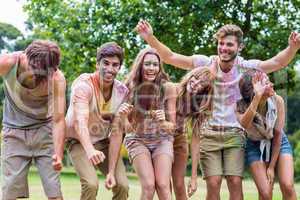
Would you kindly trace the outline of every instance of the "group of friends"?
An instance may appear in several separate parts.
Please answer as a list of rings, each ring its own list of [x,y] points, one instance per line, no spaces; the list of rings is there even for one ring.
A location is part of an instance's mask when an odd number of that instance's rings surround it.
[[[275,175],[276,173],[284,200],[296,200],[293,177],[294,175],[292,149],[284,132],[285,114],[285,104],[283,98],[275,93],[267,74],[282,69],[292,61],[300,47],[300,34],[292,32],[288,40],[288,46],[273,57],[267,60],[246,60],[239,55],[244,46],[242,30],[238,26],[229,24],[223,26],[214,34],[217,44],[217,55],[210,56],[200,55],[185,56],[172,51],[155,37],[151,25],[142,19],[136,26],[136,31],[150,46],[140,51],[134,61],[124,84],[116,79],[124,59],[123,49],[116,42],[109,42],[98,47],[96,59],[96,68],[94,72],[82,74],[72,82],[69,106],[66,113],[66,79],[59,68],[60,58],[60,49],[56,43],[44,40],[33,41],[23,52],[0,55],[0,74],[3,78],[5,95],[3,118],[1,158],[2,164],[2,200],[10,200],[29,197],[27,177],[32,161],[36,165],[47,197],[52,200],[63,199],[59,178],[65,146],[81,182],[81,200],[96,200],[99,184],[97,169],[106,176],[105,187],[112,190],[114,200],[123,200],[128,199],[129,186],[125,168],[119,151],[123,142],[141,184],[141,200],[152,200],[156,191],[159,200],[171,200],[173,190],[177,200],[185,200],[197,190],[197,170],[199,161],[203,178],[206,183],[206,200],[220,200],[220,190],[222,179],[226,179],[231,200],[243,200],[242,182],[245,165],[249,168],[258,191],[260,200],[271,200]],[[172,83],[164,70],[163,63],[189,71],[182,79],[180,83]],[[192,130],[191,142],[192,174],[187,187],[184,181],[189,153],[188,147],[187,126]]]

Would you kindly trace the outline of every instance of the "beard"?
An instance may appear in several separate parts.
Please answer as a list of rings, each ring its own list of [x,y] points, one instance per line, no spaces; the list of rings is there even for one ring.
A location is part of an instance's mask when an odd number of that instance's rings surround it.
[[[220,55],[219,56],[221,62],[228,63],[232,61],[238,56],[238,52],[233,52],[235,53],[231,54],[229,59],[222,59]]]
[[[108,72],[104,69],[100,69],[99,71],[101,79],[106,82],[108,81],[109,82],[113,82],[116,77],[116,74],[114,73],[110,73]],[[107,80],[106,74],[109,74],[107,73],[112,74],[110,76],[112,77],[108,78],[112,80]]]

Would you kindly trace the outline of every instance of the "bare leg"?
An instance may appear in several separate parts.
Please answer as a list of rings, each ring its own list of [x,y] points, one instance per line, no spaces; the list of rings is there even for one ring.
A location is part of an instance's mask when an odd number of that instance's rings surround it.
[[[174,161],[172,167],[172,177],[174,190],[175,192],[176,200],[187,200],[187,196],[186,189],[184,181],[186,170],[188,155],[188,149],[187,144],[183,145],[184,144],[176,146],[174,141]]]
[[[172,159],[169,155],[165,154],[160,154],[153,158],[153,162],[155,174],[155,180],[157,191],[158,196],[160,200],[171,200],[170,180],[171,178]]]
[[[280,154],[279,157],[278,162],[278,166],[277,170],[278,174],[279,182],[283,197],[284,200],[295,200],[297,199],[296,194],[294,187],[294,174],[293,159],[292,155],[288,154]]]
[[[226,179],[228,188],[230,195],[230,200],[243,200],[242,182],[242,177],[238,176],[227,176]]]
[[[205,179],[206,181],[207,193],[206,200],[220,200],[220,189],[222,181],[222,177],[220,176],[210,176]]]
[[[133,161],[133,165],[138,176],[142,187],[142,191],[141,195],[140,200],[152,200],[154,196],[155,188],[155,182],[154,171],[152,163],[151,155],[149,154],[139,154]]]
[[[266,164],[264,162],[260,161],[254,161],[250,166],[250,171],[259,193],[259,199],[262,200],[272,200],[272,185],[269,183],[266,172],[267,168]]]

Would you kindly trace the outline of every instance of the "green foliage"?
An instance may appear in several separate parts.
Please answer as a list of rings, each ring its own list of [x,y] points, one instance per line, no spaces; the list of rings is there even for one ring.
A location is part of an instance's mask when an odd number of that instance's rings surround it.
[[[298,134],[294,134],[297,130],[300,130],[300,112],[296,109],[300,107],[300,79],[299,75],[296,79],[296,84],[295,88],[292,93],[291,91],[287,98],[287,107],[286,111],[287,115],[287,126],[286,126],[288,135],[289,134],[292,134],[296,135]],[[300,141],[300,132],[299,135],[299,140],[294,140],[297,141],[295,142]],[[298,133],[300,131],[296,132]]]
[[[104,0],[85,1],[69,0],[62,1],[58,0],[30,0],[25,7],[29,17],[28,23],[33,27],[35,37],[56,40],[60,45],[64,56],[62,67],[68,79],[72,80],[81,73],[94,70],[96,50],[102,43],[109,41],[116,41],[125,48],[126,60],[125,64],[128,68],[139,50],[145,45],[133,30],[140,18],[148,19],[154,27],[155,35],[163,42],[176,52],[191,55],[196,53],[210,55],[216,52],[215,43],[212,36],[221,25],[228,23],[233,23],[238,25],[244,30],[246,47],[241,54],[248,58],[266,59],[274,55],[287,46],[287,40],[291,30],[298,29],[300,1],[267,0],[261,1],[245,0],[241,1],[233,0],[210,1],[206,0],[190,0],[162,1],[112,0],[108,1]],[[278,84],[292,88],[294,84],[293,80],[295,75],[292,68],[287,68],[286,73],[288,78]],[[167,66],[167,71],[173,80],[178,81],[184,71]]]
[[[294,162],[295,176],[297,181],[299,181],[300,179],[300,145],[299,141],[300,137],[300,130],[298,131],[291,136],[289,137],[289,141],[290,141],[294,148]]]
[[[19,37],[23,37],[22,33],[16,28],[13,25],[5,23],[0,22],[0,51],[4,49],[8,49],[6,50],[11,51],[13,50],[13,46],[9,43],[10,41],[15,40]]]

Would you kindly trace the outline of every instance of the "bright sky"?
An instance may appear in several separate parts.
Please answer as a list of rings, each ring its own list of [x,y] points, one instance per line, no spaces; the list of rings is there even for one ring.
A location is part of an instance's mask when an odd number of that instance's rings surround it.
[[[27,1],[23,0],[0,0],[1,4],[0,9],[0,22],[3,22],[8,23],[13,25],[17,28],[24,34],[26,34],[25,28],[25,24],[24,23],[27,18],[27,15],[23,12],[22,7],[25,3]]]

